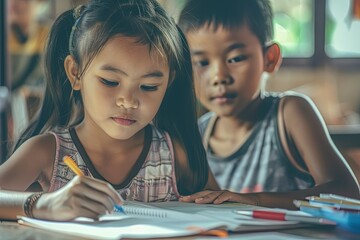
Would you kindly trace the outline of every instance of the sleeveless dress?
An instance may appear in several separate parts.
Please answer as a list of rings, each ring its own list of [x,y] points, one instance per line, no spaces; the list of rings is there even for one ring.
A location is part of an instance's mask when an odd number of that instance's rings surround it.
[[[259,192],[280,192],[297,190],[309,188],[315,185],[312,175],[302,172],[294,167],[284,152],[280,139],[278,128],[278,118],[277,118],[280,96],[274,94],[263,97],[265,101],[269,101],[266,115],[263,120],[255,124],[252,131],[247,139],[242,146],[230,155],[223,158],[215,155],[212,151],[209,145],[209,139],[218,118],[213,112],[208,112],[201,117],[198,122],[199,128],[207,154],[209,165],[221,189],[242,193]]]
[[[145,202],[167,201],[176,200],[180,197],[177,188],[174,167],[174,153],[172,143],[168,133],[161,131],[152,125],[148,125],[145,129],[145,136],[144,147],[131,172],[125,181],[118,185],[112,185],[117,192],[126,200],[131,200]],[[50,181],[49,192],[52,192],[66,185],[75,175],[62,160],[64,156],[69,155],[73,158],[79,167],[85,175],[106,181],[96,170],[86,152],[73,128],[67,129],[57,128],[50,132],[56,137],[56,153],[52,177]],[[42,186],[41,179],[39,181]]]

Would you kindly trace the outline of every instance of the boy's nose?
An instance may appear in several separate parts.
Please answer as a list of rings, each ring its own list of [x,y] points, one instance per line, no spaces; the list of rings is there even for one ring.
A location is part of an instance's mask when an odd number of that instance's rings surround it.
[[[213,86],[222,85],[228,85],[232,83],[233,81],[228,71],[227,67],[223,64],[220,64],[214,68],[214,72],[213,76],[212,83]]]
[[[215,86],[220,85],[228,85],[232,83],[232,79],[228,76],[228,77],[220,79],[219,78],[215,78],[213,81],[213,85]]]

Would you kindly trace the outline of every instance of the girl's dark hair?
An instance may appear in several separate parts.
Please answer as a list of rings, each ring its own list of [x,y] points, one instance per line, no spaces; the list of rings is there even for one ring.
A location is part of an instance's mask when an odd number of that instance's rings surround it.
[[[215,31],[220,25],[231,30],[246,23],[257,37],[262,45],[265,46],[269,42],[273,40],[273,15],[271,5],[269,0],[226,0],[222,1],[216,0],[188,0],[180,14],[179,21],[179,25],[184,32],[195,31],[204,26],[209,26],[213,24]]]
[[[81,96],[78,91],[73,91],[64,69],[64,60],[70,53],[80,66],[82,75],[93,59],[102,49],[107,41],[114,36],[119,35],[137,38],[140,44],[149,45],[150,49],[157,51],[167,60],[170,70],[170,84],[157,114],[153,122],[156,127],[166,131],[183,146],[187,154],[189,168],[192,172],[193,179],[181,179],[178,185],[179,191],[183,195],[202,190],[207,182],[208,174],[208,168],[205,151],[202,144],[197,124],[196,106],[192,75],[192,69],[189,48],[184,36],[173,20],[165,12],[156,0],[91,0],[87,5],[65,12],[56,19],[50,32],[45,55],[45,72],[47,82],[45,96],[39,114],[21,136],[15,147],[16,150],[23,142],[32,137],[55,127],[67,127],[75,125],[83,120],[83,106]]]

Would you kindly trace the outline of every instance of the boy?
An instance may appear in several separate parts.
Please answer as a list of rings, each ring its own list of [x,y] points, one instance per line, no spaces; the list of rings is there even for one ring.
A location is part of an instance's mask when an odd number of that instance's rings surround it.
[[[191,50],[195,79],[195,87],[198,99],[210,112],[199,118],[199,126],[205,146],[210,167],[223,191],[204,191],[180,199],[184,201],[203,203],[221,203],[225,201],[233,201],[270,207],[294,208],[293,200],[328,192],[359,198],[358,184],[351,170],[330,139],[325,125],[313,103],[303,95],[292,93],[273,94],[261,92],[261,83],[264,73],[275,73],[281,62],[281,54],[279,46],[272,41],[273,33],[271,4],[266,0],[228,0],[223,2],[216,0],[189,0],[180,15],[179,24],[186,36]]]

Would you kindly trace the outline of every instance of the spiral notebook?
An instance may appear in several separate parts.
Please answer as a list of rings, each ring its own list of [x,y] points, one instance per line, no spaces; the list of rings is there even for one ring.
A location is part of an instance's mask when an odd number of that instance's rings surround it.
[[[237,203],[233,203],[217,205],[211,204],[202,204],[175,202],[151,203],[143,203],[126,201],[123,207],[125,213],[114,213],[103,216],[97,221],[90,221],[90,219],[79,218],[74,221],[68,222],[61,222],[40,220],[24,217],[19,217],[18,223],[30,226],[93,239],[110,239],[133,238],[148,238],[175,237],[202,234],[215,230],[223,230],[235,232],[246,232],[270,230],[308,226],[297,223],[299,222],[276,221],[256,219],[245,217],[234,212],[241,209],[248,210],[259,208],[254,206],[245,205]]]
[[[92,239],[106,239],[139,238],[152,238],[175,237],[204,234],[207,235],[214,235],[214,229],[216,233],[221,231],[226,233],[226,225],[218,220],[197,214],[192,214],[161,208],[148,204],[136,202],[127,202],[122,206],[126,214],[120,213],[115,213],[102,216],[97,222],[90,219],[82,218],[78,218],[73,221],[65,222],[41,220],[25,217],[18,217],[18,223],[20,224],[67,234],[74,236]]]

